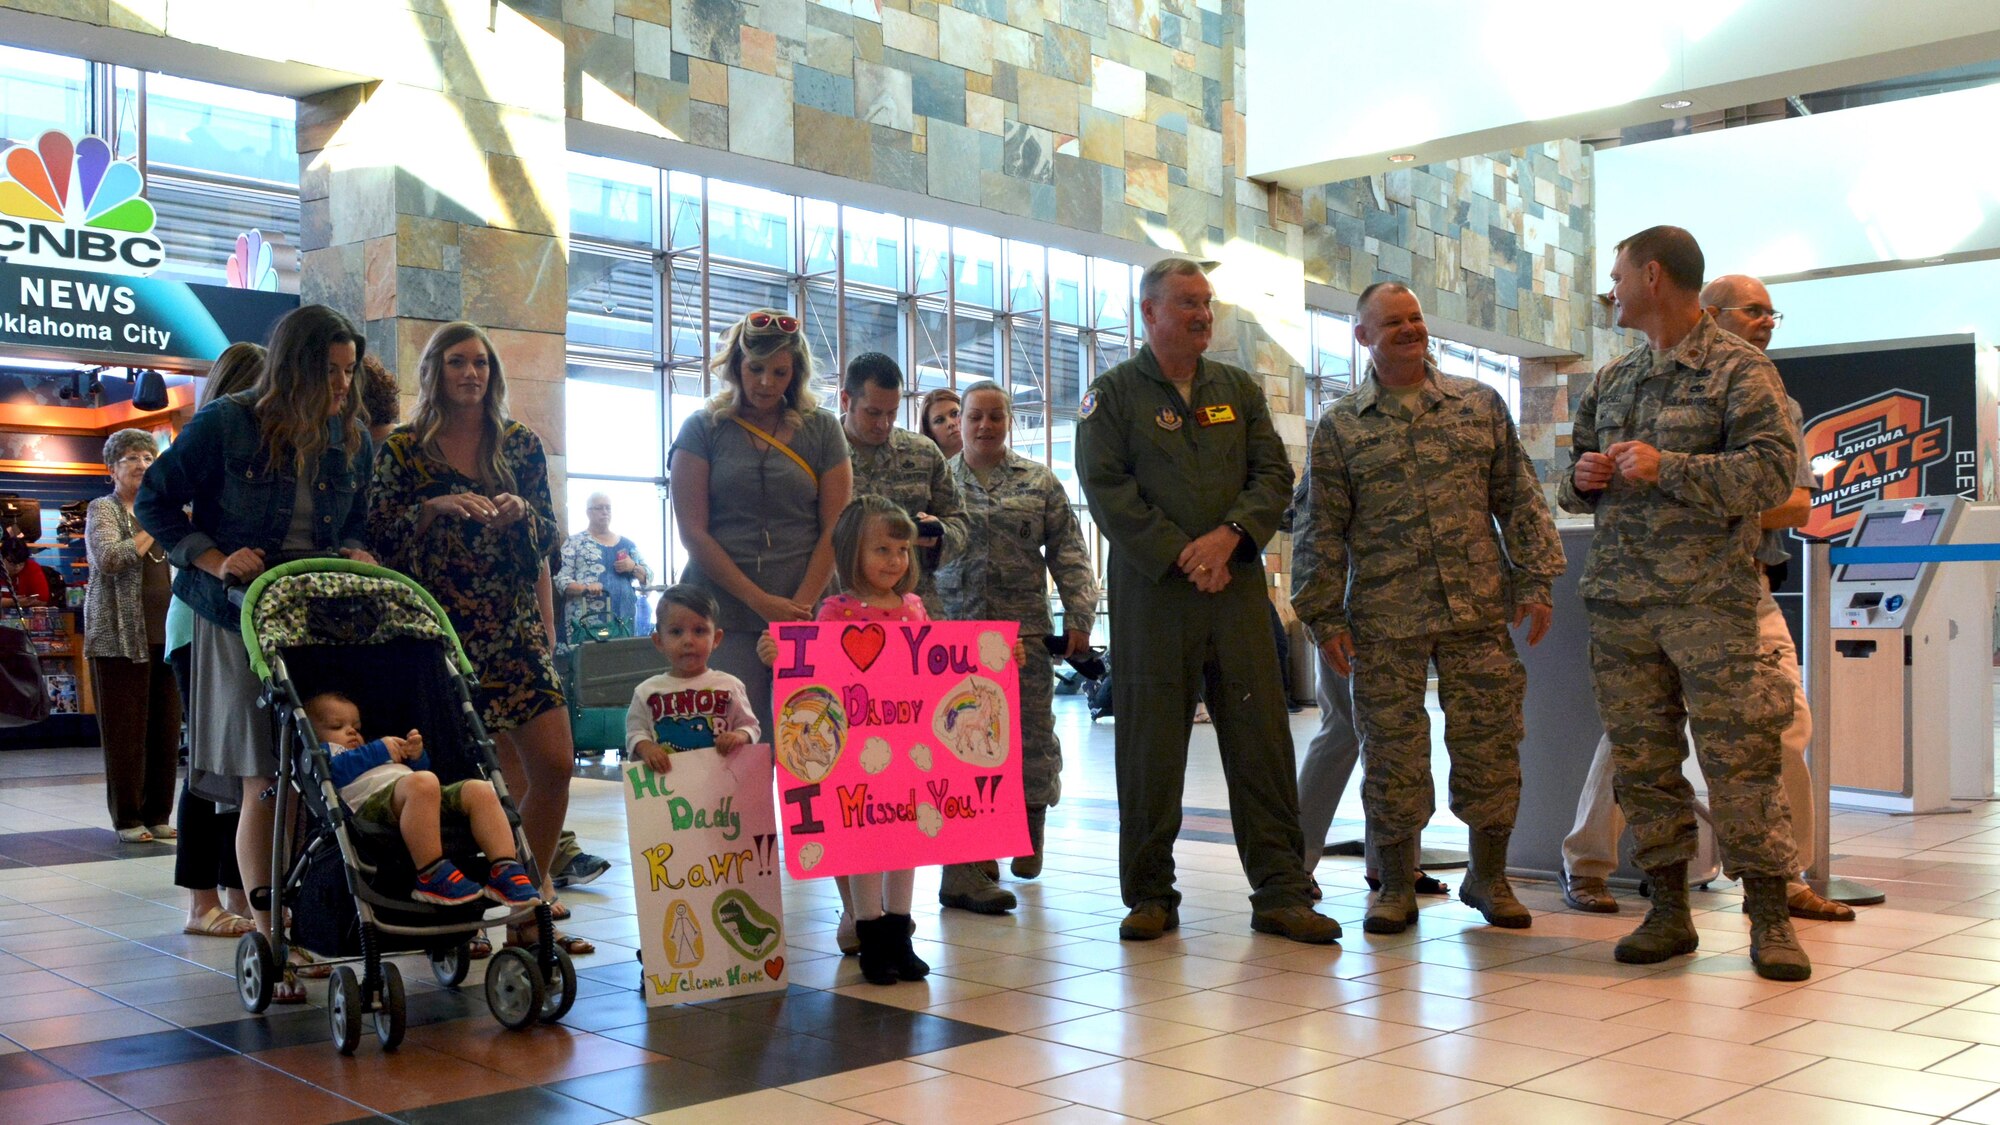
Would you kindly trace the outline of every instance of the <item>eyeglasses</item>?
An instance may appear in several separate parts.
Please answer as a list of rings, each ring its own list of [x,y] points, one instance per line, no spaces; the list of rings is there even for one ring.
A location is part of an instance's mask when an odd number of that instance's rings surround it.
[[[157,458],[152,454],[140,453],[126,455],[114,463],[114,467],[122,467],[134,465],[143,466],[150,466]]]
[[[610,512],[612,509],[611,505],[590,505],[585,509],[590,512]]]
[[[1766,306],[1753,304],[1742,306],[1730,306],[1718,307],[1718,311],[1743,311],[1749,319],[1754,320],[1761,319],[1767,316],[1772,320],[1774,327],[1782,324],[1785,314]]]
[[[745,321],[751,330],[761,332],[767,331],[775,327],[776,331],[785,334],[796,334],[800,328],[800,320],[787,315],[764,312],[755,312],[748,315]]]

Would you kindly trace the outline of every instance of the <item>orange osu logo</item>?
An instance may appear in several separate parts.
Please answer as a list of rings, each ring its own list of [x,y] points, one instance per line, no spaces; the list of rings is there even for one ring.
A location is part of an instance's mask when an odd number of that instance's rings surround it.
[[[1842,536],[1852,528],[1863,505],[1870,500],[1912,498],[1925,494],[1924,468],[1949,458],[1951,447],[1951,418],[1930,419],[1928,396],[1891,389],[1812,419],[1804,430],[1805,451],[1821,484],[1814,492],[1812,516],[1801,532],[1814,537]]]

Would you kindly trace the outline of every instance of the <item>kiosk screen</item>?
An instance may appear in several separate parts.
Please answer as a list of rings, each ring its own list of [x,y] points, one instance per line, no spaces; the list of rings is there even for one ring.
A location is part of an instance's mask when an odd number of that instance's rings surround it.
[[[1848,545],[1857,547],[1930,546],[1940,526],[1945,511],[1941,508],[1931,508],[1910,519],[1910,510],[1873,513],[1865,517],[1857,533]],[[1907,581],[1917,577],[1922,563],[1897,563],[1851,564],[1841,567],[1837,581]]]

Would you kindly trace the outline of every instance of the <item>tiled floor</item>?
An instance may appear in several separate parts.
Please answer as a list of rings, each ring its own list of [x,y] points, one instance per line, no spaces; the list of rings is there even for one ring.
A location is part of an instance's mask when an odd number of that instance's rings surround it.
[[[2000,806],[1914,819],[1842,812],[1832,821],[1840,872],[1887,890],[1891,901],[1852,924],[1802,924],[1815,975],[1799,986],[1760,981],[1749,968],[1745,921],[1734,893],[1697,894],[1702,952],[1660,969],[1615,964],[1610,943],[1638,919],[1568,913],[1548,885],[1520,887],[1538,917],[1529,931],[1497,931],[1451,900],[1427,900],[1419,926],[1391,939],[1362,935],[1363,882],[1355,859],[1326,859],[1317,874],[1349,935],[1340,947],[1310,948],[1251,934],[1211,734],[1198,727],[1181,849],[1182,929],[1155,944],[1119,944],[1110,725],[1091,726],[1075,698],[1057,701],[1069,759],[1065,802],[1050,817],[1048,872],[1014,887],[1024,906],[1004,919],[935,912],[933,882],[919,881],[919,945],[936,969],[927,983],[869,987],[833,947],[834,894],[821,882],[786,885],[794,989],[782,996],[649,1011],[633,993],[635,928],[617,792],[608,782],[579,779],[570,824],[619,867],[565,898],[599,953],[579,961],[583,996],[564,1024],[508,1034],[486,1014],[476,975],[457,994],[437,988],[421,960],[404,961],[413,1029],[394,1055],[366,1041],[352,1059],[334,1053],[319,1006],[245,1015],[227,973],[233,942],[181,935],[184,912],[166,848],[119,845],[106,829],[94,751],[0,752],[0,1124],[29,1125],[67,1120],[298,1123],[391,1119],[410,1122],[959,1122],[1371,1123],[1413,1120],[1442,1125],[1687,1122],[1834,1125],[1944,1121],[2000,1123]],[[1317,718],[1310,710],[1293,720],[1302,745]],[[1448,845],[1457,826],[1445,822],[1426,839]]]

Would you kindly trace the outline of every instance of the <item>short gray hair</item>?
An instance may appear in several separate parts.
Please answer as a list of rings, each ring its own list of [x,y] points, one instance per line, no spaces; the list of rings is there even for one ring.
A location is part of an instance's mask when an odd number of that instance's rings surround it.
[[[991,392],[999,394],[1003,399],[1009,411],[1014,407],[1011,394],[997,382],[989,379],[976,382],[962,390],[963,401],[969,406],[970,399],[973,394],[981,392]]]
[[[1142,300],[1157,299],[1160,295],[1160,291],[1169,276],[1205,276],[1206,272],[1201,263],[1185,257],[1171,256],[1161,259],[1146,268],[1142,275],[1140,283],[1140,295]]]
[[[157,457],[159,453],[158,443],[152,434],[142,429],[128,428],[116,431],[105,441],[103,459],[107,467],[115,465],[126,456],[135,452],[149,453]]]

